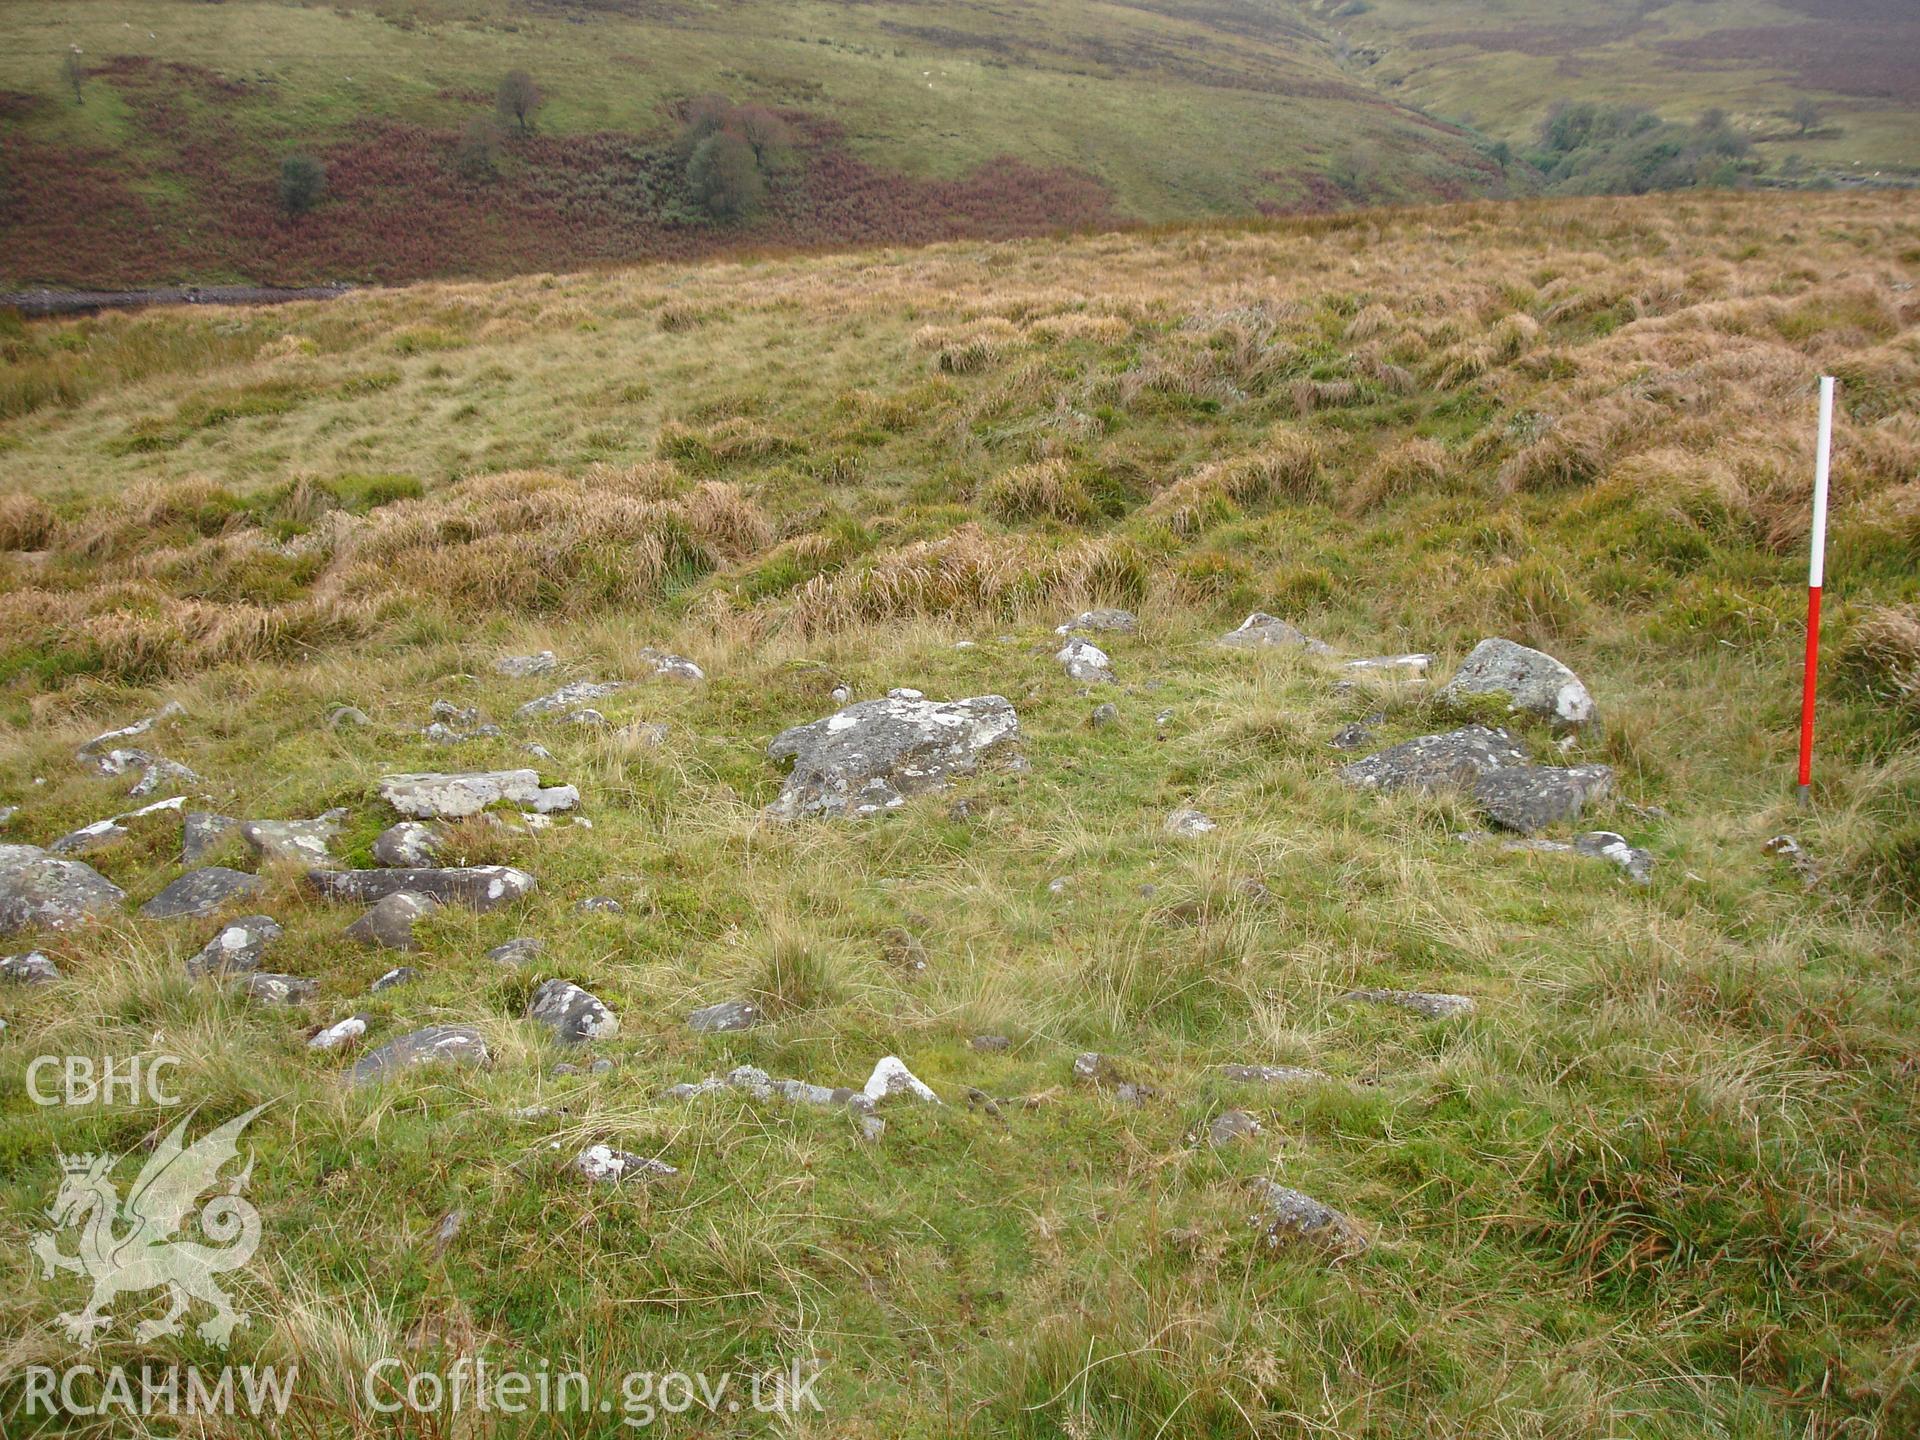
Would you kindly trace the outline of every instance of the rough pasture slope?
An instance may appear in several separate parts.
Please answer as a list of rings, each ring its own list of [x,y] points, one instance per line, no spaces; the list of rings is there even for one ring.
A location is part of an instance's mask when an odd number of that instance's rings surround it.
[[[363,948],[345,933],[363,914],[232,835],[202,858],[260,876],[232,908],[283,928],[263,955],[256,996],[187,969],[220,922],[133,914],[183,873],[177,813],[132,817],[84,858],[127,893],[91,925],[32,937],[63,978],[0,985],[0,1206],[10,1238],[45,1228],[66,1152],[137,1156],[178,1114],[149,1104],[36,1110],[20,1082],[34,1055],[180,1055],[176,1084],[207,1127],[272,1102],[247,1132],[261,1249],[223,1280],[252,1319],[225,1355],[200,1338],[136,1340],[161,1296],[125,1296],[93,1349],[55,1322],[85,1303],[84,1281],[42,1276],[24,1241],[0,1246],[5,1434],[138,1434],[138,1421],[28,1417],[23,1365],[248,1361],[298,1365],[295,1435],[391,1434],[358,1385],[380,1357],[447,1374],[457,1358],[589,1373],[605,1395],[629,1369],[759,1370],[817,1358],[825,1413],[788,1424],[795,1435],[1895,1436],[1920,1431],[1915,914],[1920,908],[1920,219],[1902,198],[1803,196],[1440,208],[1295,222],[433,285],[269,312],[157,311],[6,331],[0,383],[0,797],[9,845],[41,845],[146,802],[75,758],[88,738],[180,702],[137,746],[180,764],[152,795],[241,819],[305,819],[347,865],[395,858],[383,775],[536,766],[502,819],[449,822],[438,861],[516,865],[539,887],[496,908],[380,916],[410,954]],[[1011,702],[1028,770],[995,764],[870,820],[775,819],[774,735],[898,688]],[[1355,789],[1341,765],[1474,720],[1507,726],[1538,761],[1613,768],[1613,791],[1536,838],[1617,831],[1652,869],[1485,836],[1490,794]],[[1814,377],[1841,376],[1829,597],[1832,630],[1816,809],[1789,804]],[[1586,683],[1600,720],[1568,734],[1439,685],[1489,636],[1551,651]],[[744,1065],[825,1087],[858,1086],[892,1053],[944,1101],[853,1106],[804,1091],[663,1092]],[[1257,608],[1350,655],[1431,651],[1433,682],[1216,640]],[[472,1027],[492,1058],[347,1085],[354,1061],[429,1024]],[[1093,634],[1116,679],[1069,678],[1053,627],[1095,605],[1136,611],[1138,632]],[[476,1434],[614,1435],[619,1414],[468,1418]],[[1284,1185],[1349,1218],[1271,1247],[1249,1220],[1320,1213],[1261,1185]],[[513,820],[539,783],[576,785],[589,827]],[[687,1017],[731,1000],[756,1007],[751,1029],[696,1032]],[[1342,998],[1377,988],[1469,996],[1419,1011]],[[518,707],[570,681],[626,682],[522,718]],[[722,1411],[678,1433],[758,1434],[769,1421]],[[313,1050],[307,1032],[360,1015],[358,1045]],[[511,678],[495,662],[545,649],[553,671]],[[661,650],[697,661],[705,681],[659,673]],[[470,1433],[440,1414],[405,1433]]]

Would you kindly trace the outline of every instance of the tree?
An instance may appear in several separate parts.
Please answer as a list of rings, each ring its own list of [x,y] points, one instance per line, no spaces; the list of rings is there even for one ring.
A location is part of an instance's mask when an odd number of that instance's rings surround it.
[[[71,46],[62,59],[62,79],[72,90],[76,106],[84,104],[82,85],[87,73],[82,58],[82,52],[78,46]]]
[[[793,132],[786,122],[771,110],[757,106],[743,106],[734,111],[728,129],[738,132],[739,137],[753,150],[758,167],[768,173],[785,168],[790,159],[794,140]]]
[[[735,113],[735,107],[725,94],[707,93],[689,99],[683,109],[683,126],[676,143],[681,156],[690,157],[703,141],[727,128]]]
[[[1788,117],[1797,127],[1799,136],[1805,136],[1822,119],[1822,112],[1818,104],[1809,98],[1803,97],[1794,102],[1788,112]]]
[[[711,134],[697,144],[689,160],[687,174],[690,188],[712,217],[719,220],[745,219],[757,211],[764,198],[765,183],[751,146],[737,136],[722,131]]]
[[[1495,141],[1488,149],[1487,154],[1497,165],[1503,173],[1508,169],[1514,159],[1512,147],[1508,141],[1501,139]]]
[[[521,134],[531,133],[533,115],[544,103],[545,98],[528,71],[516,69],[507,73],[501,80],[496,96],[496,110],[502,120],[516,124]]]
[[[500,133],[495,122],[490,117],[480,116],[473,119],[465,127],[455,146],[454,157],[456,169],[464,178],[475,181],[486,181],[496,176]]]
[[[283,208],[291,216],[301,215],[312,209],[324,192],[326,176],[323,164],[311,155],[297,153],[286,156],[280,168],[279,183],[279,197]]]

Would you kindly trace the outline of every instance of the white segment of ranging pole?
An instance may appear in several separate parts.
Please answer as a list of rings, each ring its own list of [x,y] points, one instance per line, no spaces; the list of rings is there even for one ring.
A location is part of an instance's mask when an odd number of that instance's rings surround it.
[[[1803,805],[1809,801],[1811,790],[1811,767],[1818,666],[1818,646],[1824,566],[1824,556],[1835,379],[1827,375],[1820,379],[1818,428],[1810,551],[1807,630],[1803,679],[1803,695],[1797,792]]]

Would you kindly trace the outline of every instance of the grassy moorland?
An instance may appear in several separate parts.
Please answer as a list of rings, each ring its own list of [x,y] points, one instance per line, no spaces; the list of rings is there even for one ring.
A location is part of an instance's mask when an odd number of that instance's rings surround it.
[[[11,1236],[40,1226],[64,1151],[133,1152],[174,1114],[148,1105],[35,1110],[18,1081],[35,1054],[178,1054],[179,1087],[209,1122],[273,1101],[249,1134],[265,1241],[237,1287],[255,1317],[227,1358],[299,1364],[298,1434],[392,1433],[355,1395],[361,1368],[385,1354],[444,1373],[456,1354],[558,1369],[828,1367],[809,1435],[1898,1436],[1920,1427],[1915,911],[1920,910],[1920,217],[1899,198],[1808,196],[1485,206],[418,287],[266,312],[159,311],[8,330],[0,379],[0,790],[9,841],[40,844],[131,804],[73,760],[88,736],[180,701],[155,745],[203,776],[207,807],[249,818],[350,812],[337,852],[365,864],[387,771],[522,764],[579,786],[591,828],[462,828],[458,852],[532,870],[541,888],[510,910],[431,916],[411,984],[365,993],[394,960],[342,938],[351,916],[276,871],[255,902],[287,927],[270,966],[321,982],[302,1008],[262,1009],[182,970],[215,926],[119,919],[44,939],[65,980],[0,992],[0,1204]],[[1358,794],[1337,781],[1333,731],[1375,711],[1378,746],[1459,723],[1423,685],[1338,678],[1304,654],[1223,650],[1213,639],[1257,606],[1354,653],[1430,649],[1439,676],[1489,634],[1545,647],[1583,675],[1603,714],[1565,756],[1615,766],[1619,792],[1587,817],[1653,853],[1646,887],[1599,861],[1462,842],[1482,821],[1458,798]],[[834,711],[837,685],[1013,700],[1031,772],[984,774],[871,823],[772,823],[771,734]],[[1790,803],[1815,376],[1840,376],[1825,703],[1815,807]],[[20,1366],[224,1358],[196,1340],[76,1349],[51,1322],[83,1293],[0,1246],[6,1433],[133,1433],[126,1420],[27,1421]],[[890,1104],[876,1143],[840,1113],[731,1094],[669,1101],[661,1090],[745,1063],[824,1084],[860,1084],[883,1053],[900,1054],[948,1105]],[[306,1031],[362,1011],[372,1045],[433,1021],[480,1026],[494,1061],[351,1090]],[[522,1009],[549,974],[590,987],[622,1017],[607,1074],[566,1076]],[[1354,1216],[1372,1248],[1339,1262],[1307,1246],[1267,1253],[1248,1226],[1252,1177],[1272,1176]],[[554,680],[502,680],[495,659],[545,647],[570,678],[625,679],[599,729],[513,718]],[[1054,625],[1093,603],[1137,609],[1139,634],[1106,638],[1119,683],[1080,686],[1052,659]],[[179,873],[179,821],[151,816],[91,861],[141,901]],[[677,1165],[661,1184],[590,1188],[564,1162],[599,1140]],[[1465,993],[1478,1008],[1444,1021],[1339,1001],[1356,985]],[[420,736],[435,699],[483,708],[504,733],[444,748]],[[1097,1050],[1154,1090],[1142,1105],[1072,1080],[1072,1057]],[[743,994],[769,1013],[760,1029],[701,1037],[686,1013]],[[517,1426],[489,1416],[472,1433],[621,1434],[617,1415]],[[1326,1079],[1273,1088],[1229,1082],[1223,1062],[1312,1067]],[[1265,1129],[1220,1149],[1187,1138],[1231,1106]],[[705,684],[650,679],[647,644],[694,657]],[[1761,847],[1790,828],[1819,868],[1813,887]],[[521,934],[547,942],[535,966],[502,967],[484,952]],[[1220,822],[1193,840],[1164,829],[1182,803]],[[722,1413],[678,1433],[755,1433],[762,1421]]]

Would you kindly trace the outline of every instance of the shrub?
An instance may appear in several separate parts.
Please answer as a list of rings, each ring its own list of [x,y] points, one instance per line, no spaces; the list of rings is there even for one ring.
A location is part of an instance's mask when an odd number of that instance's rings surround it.
[[[457,172],[466,179],[474,181],[488,180],[496,177],[500,132],[495,120],[482,116],[471,119],[463,129],[454,149],[454,161]]]
[[[544,103],[545,97],[529,73],[522,69],[513,69],[502,77],[496,92],[496,111],[502,121],[514,123],[523,136],[531,132],[533,115]]]
[[[319,160],[309,154],[295,153],[285,157],[281,165],[278,184],[278,193],[281,206],[289,216],[304,215],[316,205],[324,193],[326,182],[326,169]]]
[[[696,199],[713,219],[725,221],[746,219],[757,213],[765,199],[765,182],[751,145],[734,135],[722,132],[706,136],[694,149],[688,162],[687,181]]]

